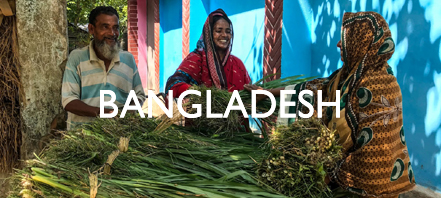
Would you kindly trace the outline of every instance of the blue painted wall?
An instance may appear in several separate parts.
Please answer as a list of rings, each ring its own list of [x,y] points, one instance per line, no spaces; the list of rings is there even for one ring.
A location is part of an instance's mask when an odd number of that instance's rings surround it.
[[[161,0],[159,5],[160,19],[160,91],[164,92],[165,85],[168,77],[172,75],[180,64],[182,60],[182,1],[178,0]]]
[[[194,50],[196,47],[197,42],[199,39],[201,35],[204,23],[210,12],[209,7],[209,5],[204,5],[204,3],[208,3],[208,1],[194,0],[190,0],[190,31],[189,35],[190,39],[190,52]]]
[[[441,191],[441,64],[441,47],[440,43],[441,37],[441,1],[437,0],[327,0],[311,0],[311,40],[312,60],[311,75],[327,76],[342,65],[339,50],[336,45],[339,40],[343,13],[347,11],[353,12],[360,11],[375,11],[381,14],[389,23],[396,46],[395,52],[389,63],[393,69],[401,88],[403,96],[404,128],[409,151],[417,183]]]
[[[284,0],[283,11],[283,21],[282,44],[282,72],[282,78],[285,77],[303,74],[306,76],[310,76],[311,64],[311,50],[310,27],[310,0]]]

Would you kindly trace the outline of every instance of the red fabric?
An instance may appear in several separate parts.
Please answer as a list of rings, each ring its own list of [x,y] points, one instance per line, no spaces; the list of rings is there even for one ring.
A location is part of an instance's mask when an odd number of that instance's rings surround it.
[[[190,84],[184,83],[179,83],[175,85],[170,89],[173,90],[173,98],[177,98],[185,91],[192,86]]]
[[[204,85],[208,87],[214,86],[211,78],[209,69],[206,62],[205,51],[199,51],[197,52],[193,52],[188,55],[181,64],[178,69],[188,74],[200,85]],[[224,70],[227,80],[228,87],[228,91],[231,92],[235,90],[243,90],[243,86],[251,82],[249,75],[242,61],[238,58],[232,55],[230,55],[224,66]],[[179,97],[179,95],[190,87],[190,85],[186,83],[182,82],[174,85],[170,90],[173,90],[173,97],[175,98]]]

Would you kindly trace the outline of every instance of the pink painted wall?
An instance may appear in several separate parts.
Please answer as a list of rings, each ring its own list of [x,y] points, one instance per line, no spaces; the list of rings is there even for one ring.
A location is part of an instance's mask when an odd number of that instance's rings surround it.
[[[147,2],[144,0],[137,0],[137,4],[138,34],[138,69],[142,83],[144,89],[147,89],[148,76],[147,61],[147,44],[146,40],[147,32],[147,12]]]

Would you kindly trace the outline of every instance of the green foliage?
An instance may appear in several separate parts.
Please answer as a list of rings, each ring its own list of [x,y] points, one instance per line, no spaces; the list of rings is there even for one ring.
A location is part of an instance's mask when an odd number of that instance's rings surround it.
[[[217,119],[207,119],[207,95],[206,91],[209,90],[211,91],[211,112],[224,114],[229,103],[229,101],[232,95],[231,93],[225,90],[218,89],[214,87],[208,88],[204,86],[192,86],[191,89],[196,90],[201,92],[201,96],[193,95],[189,95],[189,103],[186,104],[190,114],[196,114],[196,109],[191,107],[194,104],[201,104],[202,108],[202,113],[201,117],[193,119],[186,119],[192,124],[190,124],[193,128],[194,131],[198,131],[201,134],[209,137],[215,135],[219,135],[229,137],[233,137],[234,133],[245,129],[241,129],[241,123],[243,120],[242,115],[243,114],[236,110],[230,111],[227,118]]]
[[[127,0],[67,0],[67,12],[68,22],[76,26],[88,24],[88,18],[89,14],[95,7],[100,6],[110,6],[114,7],[117,11],[119,15],[120,19],[120,36],[126,31],[127,27]]]
[[[88,197],[92,185],[89,178],[89,172],[98,172],[99,187],[97,197],[211,197],[245,197],[280,198],[285,197],[270,188],[258,185],[258,181],[253,176],[255,165],[255,160],[260,161],[267,151],[259,147],[264,141],[250,133],[235,133],[235,139],[213,138],[203,137],[194,132],[180,126],[172,125],[161,133],[156,133],[155,129],[160,121],[155,119],[145,119],[129,114],[125,118],[105,119],[98,119],[80,129],[67,132],[63,132],[63,137],[52,141],[49,146],[34,160],[28,161],[26,166],[15,175],[12,182],[14,188],[9,197],[27,196],[38,197]],[[116,158],[111,164],[108,160],[112,152],[116,150],[121,137],[130,137],[127,151],[120,151]],[[103,165],[110,165],[110,175],[102,172]]]
[[[134,114],[127,114],[125,118],[99,119],[71,131],[59,132],[62,137],[53,139],[45,150],[33,160],[26,161],[24,167],[13,176],[11,182],[12,190],[8,197],[96,197],[140,197],[172,197],[181,198],[192,197],[237,198],[242,197],[281,198],[286,196],[298,198],[318,198],[333,197],[325,181],[326,176],[333,176],[338,162],[343,158],[342,146],[338,144],[337,130],[328,128],[319,120],[314,118],[298,120],[289,126],[279,126],[273,134],[268,134],[265,139],[258,138],[258,134],[244,132],[239,130],[240,124],[237,111],[229,117],[224,119],[196,119],[192,121],[199,127],[191,128],[170,124],[162,130],[158,130],[164,120],[141,118]],[[231,94],[225,90],[212,89],[212,110],[223,111]],[[306,81],[295,76],[266,83],[257,82],[256,84],[268,89]],[[246,111],[250,110],[250,93],[246,91],[238,92],[244,100]],[[260,101],[261,109],[264,113],[269,109],[267,101]],[[204,103],[204,96],[189,99],[193,102]],[[193,86],[203,93],[210,88]]]
[[[207,136],[220,135],[230,137],[234,135],[230,132],[236,132],[242,130],[241,124],[243,120],[242,112],[235,110],[230,111],[227,118],[219,119],[207,119],[206,109],[207,105],[206,96],[206,91],[211,90],[211,113],[224,113],[232,96],[232,93],[225,90],[218,89],[214,87],[208,88],[204,86],[193,86],[189,89],[200,91],[202,96],[192,95],[188,95],[189,102],[185,104],[190,114],[196,114],[196,109],[192,108],[193,104],[202,104],[202,113],[201,117],[191,120],[191,124],[196,132],[197,130],[202,134]],[[300,78],[304,75],[295,76],[274,80],[270,82],[263,83],[264,80],[275,75],[270,75],[256,82],[255,84],[265,89],[270,89],[282,87],[289,85],[302,83],[312,78]],[[251,92],[242,89],[239,94],[246,111],[248,115],[251,115]],[[267,98],[259,102],[256,106],[257,112],[268,112],[271,107],[271,100]],[[260,118],[258,122],[265,122],[271,125],[276,124],[271,121],[276,119],[278,110],[276,110],[270,117],[264,118]],[[237,106],[237,100],[233,105]],[[276,104],[276,109],[278,109],[278,104]],[[267,133],[263,131],[263,136]]]
[[[330,190],[325,182],[326,175],[333,175],[338,161],[342,159],[342,147],[337,143],[336,130],[330,130],[324,126],[320,119],[313,118],[308,119],[301,119],[288,126],[280,126],[270,137],[269,143],[273,148],[267,158],[261,161],[257,169],[256,173],[259,179],[268,185],[287,196],[298,198],[307,198],[305,197],[315,198],[332,197]]]

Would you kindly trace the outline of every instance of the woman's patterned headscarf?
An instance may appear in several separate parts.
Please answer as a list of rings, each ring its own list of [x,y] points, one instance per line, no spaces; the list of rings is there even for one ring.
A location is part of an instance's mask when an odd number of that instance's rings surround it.
[[[348,93],[352,93],[357,86],[358,88],[363,76],[369,71],[376,71],[385,66],[389,67],[386,62],[391,58],[395,48],[394,40],[391,37],[391,33],[388,25],[384,18],[379,14],[375,12],[366,12],[350,13],[344,13],[341,36],[344,65],[339,73],[341,74],[341,80],[346,79],[348,74],[350,78],[352,78],[348,87]],[[352,128],[355,132],[357,120],[352,115],[349,119],[352,123]],[[351,102],[348,106],[350,110],[353,110]],[[340,83],[333,83],[336,86]],[[331,94],[335,92],[332,90]]]
[[[342,53],[344,65],[330,82],[332,89],[331,95],[335,92],[336,88],[340,89],[343,95],[340,104],[345,106],[345,119],[350,130],[353,146],[348,149],[349,155],[338,166],[334,180],[345,189],[364,196],[394,196],[412,189],[415,185],[413,173],[404,135],[402,116],[402,98],[399,86],[387,62],[393,54],[395,47],[388,24],[380,14],[373,12],[360,12],[356,13],[344,13],[341,36],[342,46]],[[328,120],[331,124],[339,120]],[[344,89],[347,89],[346,95]]]
[[[391,37],[391,33],[387,23],[382,16],[375,12],[361,12],[357,13],[345,13],[343,18],[342,31],[341,37],[343,54],[344,64],[347,70],[350,71],[355,67],[359,67],[360,76],[361,75],[366,66],[376,68],[383,66],[386,61],[390,59],[394,51],[395,47],[394,41]]]
[[[222,9],[218,9],[212,12],[207,18],[203,27],[203,31],[199,40],[197,43],[197,48],[194,50],[200,52],[204,51],[206,55],[206,62],[209,69],[212,80],[214,84],[217,88],[221,88],[226,89],[227,87],[226,76],[224,72],[224,68],[223,68],[227,61],[232,49],[233,39],[233,29],[231,21],[226,14]],[[220,16],[227,21],[230,25],[231,33],[231,37],[230,44],[227,50],[225,57],[222,61],[216,52],[216,47],[213,40],[213,36],[214,18],[216,16]]]
[[[318,91],[322,91],[321,101],[333,103],[336,99],[336,90],[340,90],[340,109],[333,107],[328,107],[320,112],[314,111],[314,116],[320,113],[326,115],[322,119],[329,128],[335,128],[339,136],[339,141],[342,145],[346,155],[344,159],[339,162],[332,174],[333,181],[346,190],[359,195],[371,197],[392,197],[412,189],[415,185],[414,177],[404,135],[402,113],[402,97],[400,87],[387,62],[392,56],[395,46],[387,23],[382,16],[374,12],[360,12],[356,13],[345,13],[343,18],[341,38],[342,44],[342,56],[344,64],[342,68],[332,73],[330,77],[317,79],[284,88],[299,91],[307,89],[313,91],[313,96],[303,97],[317,109]],[[296,108],[305,113],[309,111],[293,96],[284,100],[296,102]],[[338,110],[344,117],[337,118],[335,114]]]

